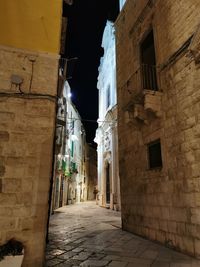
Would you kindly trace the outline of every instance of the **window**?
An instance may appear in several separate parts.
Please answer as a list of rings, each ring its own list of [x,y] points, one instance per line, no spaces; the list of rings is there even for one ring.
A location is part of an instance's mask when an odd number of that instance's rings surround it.
[[[111,102],[110,99],[110,85],[109,85],[106,92],[106,109],[108,109],[111,103],[109,102]]]
[[[141,44],[140,48],[141,52],[141,67],[142,83],[143,89],[152,90],[157,91],[158,89],[157,81],[156,66],[155,48],[154,43],[154,37],[153,30],[151,30],[151,31],[143,41]]]
[[[71,157],[75,156],[74,155],[74,141],[72,141],[71,144]]]
[[[149,164],[149,168],[152,169],[156,168],[160,168],[162,167],[162,163],[161,146],[160,139],[157,140],[153,142],[148,144],[148,152]]]

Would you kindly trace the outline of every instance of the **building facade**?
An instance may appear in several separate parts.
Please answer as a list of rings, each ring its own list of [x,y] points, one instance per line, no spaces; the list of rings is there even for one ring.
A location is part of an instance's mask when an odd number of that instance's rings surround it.
[[[168,246],[196,256],[200,256],[200,188],[199,184],[200,178],[200,116],[200,106],[199,102],[200,96],[200,30],[199,26],[200,20],[200,2],[196,0],[189,1],[155,0],[127,0],[125,5],[116,22],[117,64],[118,127],[119,143],[119,167],[121,187],[122,219],[124,229],[160,242]]]
[[[82,123],[81,118],[76,108],[72,102],[71,103],[71,98],[68,98],[67,113],[68,132],[67,149],[66,153],[68,153],[69,168],[71,175],[70,179],[69,188],[68,204],[82,201],[87,200],[86,174],[85,163],[85,152],[86,140],[85,131]]]
[[[117,126],[117,107],[116,84],[116,68],[115,45],[115,39],[114,28],[113,23],[108,22],[105,28],[102,42],[102,46],[104,50],[104,55],[101,59],[101,63],[99,69],[98,83],[97,86],[99,90],[99,112],[98,127],[95,140],[98,145],[98,192],[97,196],[99,205],[105,207],[109,207],[112,209],[120,210],[120,191],[119,184],[118,161],[118,149],[117,145],[118,141]]]
[[[56,145],[55,153],[54,176],[52,194],[52,203],[51,212],[53,213],[54,210],[65,205],[72,204],[83,201],[87,201],[88,183],[88,177],[86,160],[87,146],[85,132],[84,127],[81,121],[81,118],[77,110],[71,100],[71,90],[69,85],[66,80],[63,91],[58,103],[57,122],[56,134],[55,147]]]
[[[66,88],[65,85],[64,87],[61,94],[58,98],[57,109],[56,128],[54,144],[55,149],[54,150],[54,166],[52,186],[51,208],[51,212],[52,214],[54,210],[67,204],[68,184],[67,174],[66,155],[67,130],[67,104],[66,91],[65,93]]]
[[[45,243],[48,211],[49,192],[53,153],[53,144],[56,112],[55,114],[57,88],[62,12],[62,1],[44,0],[45,1],[36,0],[32,2],[16,1],[11,2],[3,0],[0,4],[0,21],[3,26],[0,30],[0,211],[0,245],[13,238],[22,242],[25,249],[25,254],[23,266],[30,267],[42,267],[44,262]]]

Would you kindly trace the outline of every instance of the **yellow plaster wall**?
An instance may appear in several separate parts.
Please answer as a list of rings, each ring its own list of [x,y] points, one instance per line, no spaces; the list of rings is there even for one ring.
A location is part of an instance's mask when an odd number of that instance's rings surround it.
[[[25,49],[36,51],[41,51],[53,53],[58,53],[60,46],[60,35],[62,12],[62,0],[0,0],[0,45],[10,46]]]

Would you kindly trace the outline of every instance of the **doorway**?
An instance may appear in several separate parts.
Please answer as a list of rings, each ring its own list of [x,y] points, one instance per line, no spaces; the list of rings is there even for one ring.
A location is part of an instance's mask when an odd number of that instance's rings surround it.
[[[108,163],[106,167],[106,204],[110,204],[110,164]]]

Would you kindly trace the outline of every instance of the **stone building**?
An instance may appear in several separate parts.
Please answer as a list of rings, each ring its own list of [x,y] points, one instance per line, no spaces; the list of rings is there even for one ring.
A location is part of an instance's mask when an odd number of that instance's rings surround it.
[[[62,206],[78,202],[87,200],[88,184],[88,176],[86,171],[87,167],[85,162],[87,145],[84,127],[81,121],[81,118],[77,110],[71,100],[71,90],[69,85],[67,81],[66,81],[63,89],[62,96],[59,100],[58,106],[57,119],[56,138],[55,143],[56,147],[55,152],[55,156],[54,177],[52,193],[52,205],[51,210],[52,212],[56,209]]]
[[[70,98],[68,98],[67,111],[68,136],[67,143],[67,148],[66,155],[68,159],[69,165],[68,163],[70,178],[68,188],[69,186],[68,199],[68,204],[82,201],[87,199],[87,190],[85,187],[85,161],[84,163],[85,156],[85,152],[86,140],[85,131],[82,123],[81,118],[76,108],[72,102]]]
[[[67,204],[68,184],[68,178],[67,180],[68,171],[66,161],[66,153],[67,149],[66,145],[67,139],[67,126],[68,128],[67,119],[67,98],[68,96],[66,90],[67,90],[65,85],[65,83],[60,96],[58,99],[57,110],[56,127],[55,138],[54,143],[55,141],[54,148],[55,146],[54,153],[54,166],[52,186],[51,201],[51,212],[52,214],[54,210]]]
[[[200,256],[200,115],[200,19],[200,2],[196,0],[187,1],[157,0],[127,0],[116,22],[117,78],[118,112],[119,158],[119,169],[121,181],[122,220],[124,229],[160,242],[168,246],[196,256]]]
[[[98,203],[100,206],[109,207],[112,209],[120,210],[120,190],[119,185],[118,162],[118,149],[117,144],[118,140],[117,129],[117,107],[116,84],[116,68],[115,45],[115,40],[114,27],[112,22],[107,22],[103,35],[102,46],[104,50],[104,55],[101,59],[101,63],[99,69],[98,83],[97,86],[99,90],[99,112],[98,127],[95,140],[98,145]]]
[[[25,248],[25,255],[23,266],[30,267],[43,267],[48,208],[49,190],[52,165],[52,155],[55,124],[55,114],[60,43],[60,39],[62,12],[62,1],[47,0],[21,1],[10,1],[2,0],[0,4],[0,21],[2,26],[0,30],[0,244],[4,244],[7,240],[14,238],[22,242]]]

